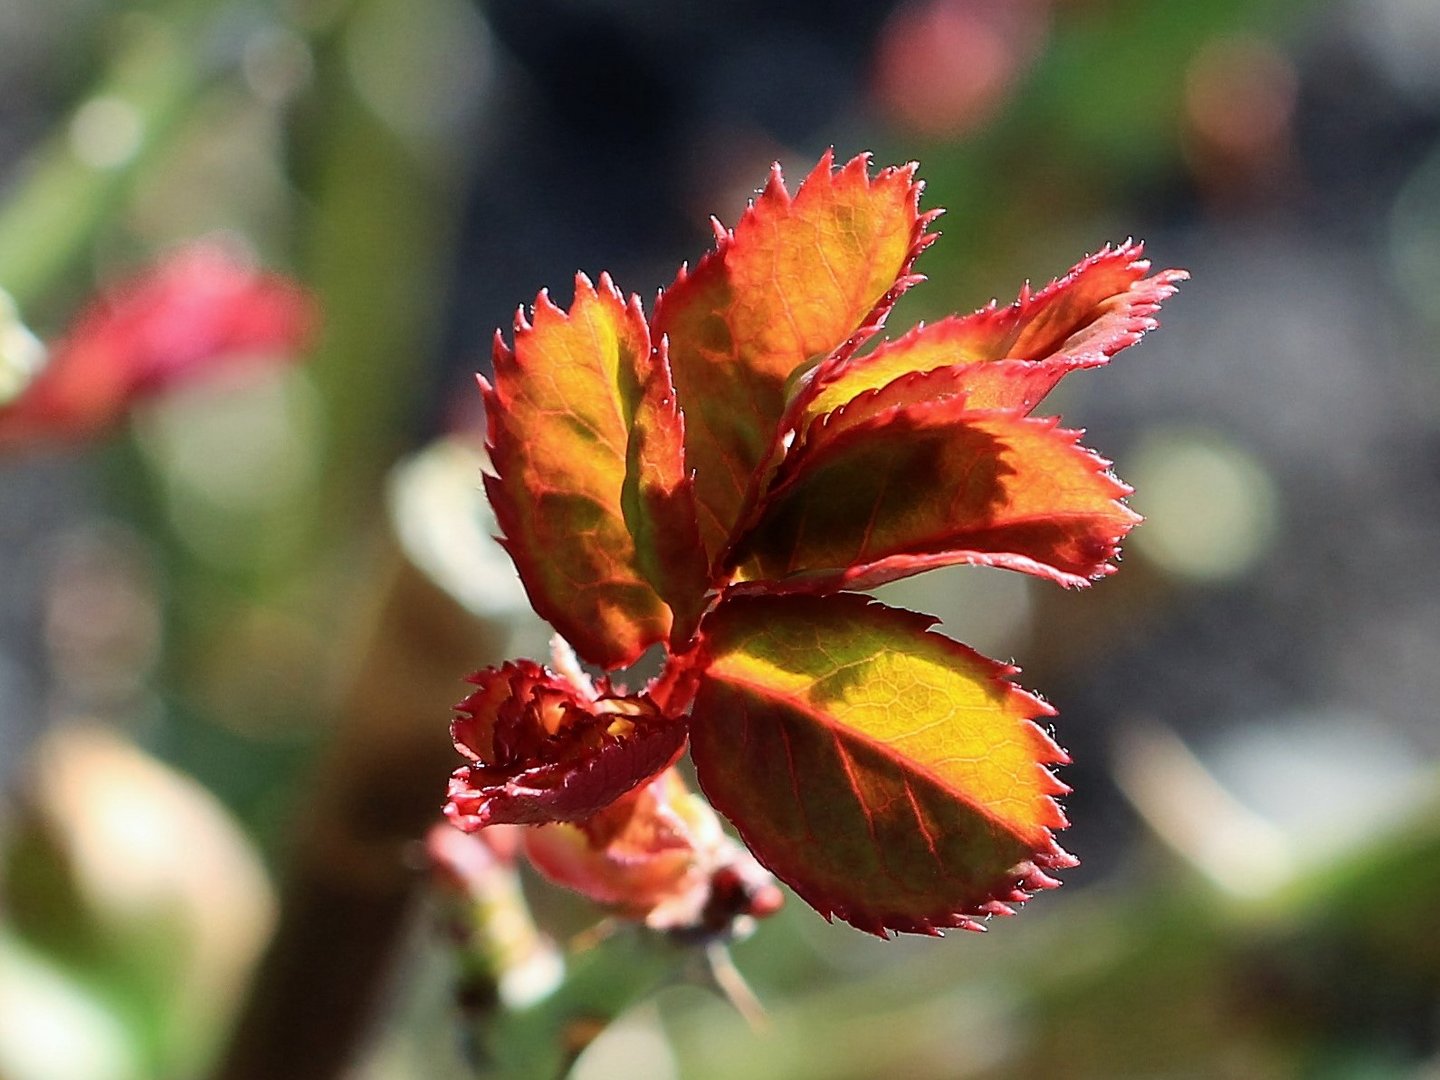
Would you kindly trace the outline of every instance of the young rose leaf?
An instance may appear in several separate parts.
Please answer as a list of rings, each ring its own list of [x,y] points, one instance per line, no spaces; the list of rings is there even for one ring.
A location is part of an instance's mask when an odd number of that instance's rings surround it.
[[[699,536],[693,482],[684,462],[684,427],[662,341],[643,385],[635,409],[627,452],[627,472],[622,491],[623,516],[636,544],[637,568],[673,611],[672,643],[678,650],[693,634],[706,604],[708,564]]]
[[[762,505],[756,526],[742,537],[733,556],[736,579],[767,591],[822,591],[869,587],[938,566],[965,563],[1020,570],[1073,586],[1108,573],[1121,539],[1140,519],[1119,500],[1131,490],[1108,473],[1108,463],[1077,444],[1078,433],[1057,428],[1055,419],[1025,417],[1006,412],[969,410],[964,398],[952,397],[903,405],[849,424],[846,405],[813,429],[804,449],[787,462],[780,482]],[[868,398],[855,403],[863,412]]]
[[[670,362],[686,417],[687,464],[695,472],[701,536],[711,558],[719,552],[740,514],[754,475],[776,452],[777,425],[785,409],[787,383],[800,372],[838,350],[846,355],[875,332],[902,290],[911,283],[910,265],[929,240],[924,231],[933,214],[920,214],[913,165],[868,176],[868,158],[860,155],[836,172],[828,151],[792,199],[776,166],[765,189],[729,233],[717,224],[717,247],[690,272],[683,270],[657,304],[654,333],[668,337]]]
[[[1067,790],[1045,767],[1068,759],[1032,721],[1053,711],[1008,681],[1013,671],[929,630],[934,620],[849,594],[825,597],[731,597],[706,620],[703,668],[691,723],[692,753],[702,788],[765,865],[823,914],[883,936],[888,931],[934,933],[941,927],[979,928],[977,921],[1056,883],[1042,872],[1076,862],[1056,845],[1050,831],[1067,824],[1053,797]]]
[[[588,819],[671,764],[684,748],[685,724],[662,714],[647,697],[614,695],[604,683],[592,692],[530,661],[521,660],[469,676],[477,689],[458,705],[451,729],[455,747],[469,762],[452,774],[445,813],[458,827],[471,831],[494,824],[535,824]]]
[[[568,315],[540,293],[530,322],[517,313],[513,351],[496,336],[493,386],[481,380],[488,421],[488,447],[495,475],[485,477],[485,488],[534,609],[561,633],[584,659],[608,668],[625,666],[671,631],[671,614],[651,581],[626,519],[624,503],[633,436],[642,442],[647,460],[658,454],[658,444],[646,435],[635,436],[636,414],[649,408],[641,402],[667,396],[663,387],[647,400],[643,387],[664,375],[656,371],[648,328],[636,297],[627,303],[605,274],[598,290],[581,274],[576,281],[575,300]],[[656,475],[662,487],[683,467],[678,461]],[[665,422],[653,417],[640,422],[647,429]]]
[[[882,387],[903,376],[933,372],[935,381],[915,380],[911,389],[927,386],[935,394],[965,392],[973,407],[1030,411],[1068,372],[1100,365],[1159,325],[1153,315],[1188,275],[1171,269],[1146,278],[1150,263],[1142,258],[1143,245],[1126,243],[1091,256],[1034,295],[1026,286],[1013,304],[1001,310],[993,304],[968,316],[953,316],[931,325],[923,325],[861,357],[830,364],[818,372],[798,405],[797,427],[803,432],[814,420],[865,393]]]
[[[843,431],[906,406],[932,404],[944,398],[962,398],[967,411],[1005,411],[1018,416],[1026,416],[1053,386],[1056,378],[1054,366],[1048,361],[995,360],[984,363],[960,364],[903,374],[877,388],[865,390],[835,409],[809,419],[791,452],[792,463],[801,459],[815,437],[831,441]]]

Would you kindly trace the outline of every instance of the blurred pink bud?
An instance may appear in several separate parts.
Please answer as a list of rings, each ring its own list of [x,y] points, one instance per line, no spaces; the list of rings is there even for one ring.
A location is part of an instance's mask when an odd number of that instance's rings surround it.
[[[886,24],[880,38],[874,69],[874,94],[880,107],[896,122],[916,132],[933,137],[955,136],[974,130],[993,117],[1011,89],[1041,51],[1049,30],[1050,0],[918,0],[899,7]]]
[[[1291,190],[1294,172],[1294,125],[1298,101],[1299,77],[1292,63],[1276,45],[1249,35],[1221,35],[1206,42],[1191,59],[1185,75],[1184,119],[1185,154],[1199,181],[1211,196],[1233,196],[1254,192]]]
[[[488,882],[498,875],[512,873],[519,848],[519,826],[498,825],[478,832],[466,833],[445,822],[437,822],[427,831],[424,842],[428,864],[437,883],[443,888],[460,895],[473,896],[484,892]]]
[[[764,917],[777,912],[784,897],[772,878],[740,844],[725,834],[712,808],[689,790],[678,772],[672,768],[583,823],[539,826],[523,831],[523,851],[546,878],[657,929],[719,933],[731,929],[735,920],[744,916]]]
[[[201,242],[176,251],[157,266],[99,296],[81,312],[66,335],[52,346],[49,363],[18,398],[0,410],[0,446],[46,439],[79,438],[96,434],[117,421],[130,404],[219,369],[289,360],[305,350],[317,325],[317,314],[310,296],[290,279],[259,271],[217,242]]]

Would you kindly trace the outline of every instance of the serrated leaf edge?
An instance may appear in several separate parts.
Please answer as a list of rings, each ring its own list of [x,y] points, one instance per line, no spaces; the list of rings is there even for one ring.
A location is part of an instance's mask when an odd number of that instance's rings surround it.
[[[1067,588],[1083,588],[1115,572],[1122,541],[1143,519],[1123,502],[1134,490],[1112,472],[1113,462],[1079,443],[1085,430],[1060,428],[1060,417],[1017,416],[1013,409],[968,410],[961,396],[897,405],[840,430],[829,442],[814,438],[785,460],[776,482],[756,510],[755,525],[763,520],[764,506],[804,480],[804,473],[816,461],[871,439],[875,432],[905,416],[927,411],[950,411],[952,423],[1000,419],[1053,432],[1088,461],[1096,475],[1111,487],[1110,502],[1121,510],[1126,524],[1103,542],[1103,554],[1095,557],[1096,569],[1089,575],[1076,574],[1016,553],[971,552],[959,547],[943,553],[898,554],[844,568],[837,575],[830,570],[798,571],[778,579],[772,578],[730,583],[726,590],[742,596],[762,593],[829,592],[841,589],[865,589],[925,570],[951,565],[991,566],[1045,578]],[[883,387],[865,392],[851,402],[818,418],[809,430],[822,434],[844,417],[844,410],[858,400],[882,392]],[[1041,515],[1046,521],[1091,516],[1058,513]],[[732,547],[730,555],[743,554],[743,548]]]
[[[560,631],[586,659],[611,669],[632,664],[653,641],[622,651],[611,648],[607,642],[593,641],[562,606],[532,589],[530,577],[525,568],[532,555],[521,551],[512,538],[523,530],[501,482],[513,461],[497,437],[509,409],[509,402],[501,396],[500,371],[507,368],[518,375],[523,368],[516,349],[507,345],[500,329],[495,330],[492,342],[492,368],[496,376],[494,383],[478,373],[476,378],[486,413],[485,449],[489,467],[482,471],[482,483],[500,531],[493,537],[515,564],[527,596],[536,614]],[[645,345],[653,359],[654,345],[640,299],[635,293],[626,298],[607,271],[600,274],[597,284],[581,271],[575,275],[575,295],[568,310],[555,304],[547,287],[539,291],[527,317],[525,305],[518,305],[512,323],[513,335],[532,333],[550,323],[568,323],[582,293],[598,302],[602,292],[621,305],[627,316],[643,328]],[[654,588],[637,565],[634,569],[636,582]]]

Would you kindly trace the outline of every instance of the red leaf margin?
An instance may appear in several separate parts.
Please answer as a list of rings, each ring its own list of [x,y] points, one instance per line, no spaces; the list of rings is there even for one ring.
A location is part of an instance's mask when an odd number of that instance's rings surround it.
[[[876,349],[860,357],[838,357],[822,366],[792,405],[787,418],[795,428],[808,427],[802,419],[817,397],[842,377],[930,339],[952,339],[974,343],[988,336],[996,338],[995,355],[954,364],[957,369],[1000,362],[1028,363],[1032,380],[1039,380],[1042,371],[1050,382],[1033,399],[1002,404],[1029,412],[1069,372],[1106,365],[1115,354],[1135,344],[1160,325],[1155,315],[1189,273],[1171,268],[1146,278],[1152,263],[1143,257],[1144,243],[1128,240],[1118,245],[1107,245],[1034,293],[1026,281],[1016,300],[1002,309],[995,300],[971,314],[950,316],[932,324],[920,323],[897,340],[881,343]],[[1016,354],[1015,345],[1040,320],[1063,312],[1065,304],[1075,299],[1083,300],[1083,290],[1103,283],[1111,275],[1125,285],[1089,304],[1080,303],[1080,313],[1096,312],[1087,322],[1072,321],[1068,332],[1057,337],[1053,328],[1048,348],[1034,343]],[[951,364],[925,370],[939,372]]]
[[[894,382],[816,420],[820,432],[784,461],[779,480],[757,510],[754,524],[731,554],[733,567],[740,568],[758,551],[767,514],[808,478],[809,470],[855,447],[863,449],[878,445],[875,436],[889,426],[918,418],[931,422],[967,424],[979,429],[1001,422],[1054,440],[1055,449],[1065,454],[1098,485],[1096,505],[1084,516],[1072,510],[1054,512],[1057,522],[1090,516],[1094,535],[1086,537],[1071,558],[1057,548],[1047,561],[1036,542],[1031,552],[1018,551],[1023,519],[986,530],[982,521],[951,523],[954,542],[936,550],[895,551],[878,557],[845,560],[845,565],[813,566],[813,561],[785,574],[759,572],[728,587],[737,594],[810,592],[824,593],[847,589],[866,589],[931,569],[956,564],[999,567],[1044,578],[1066,587],[1084,587],[1114,571],[1122,540],[1141,519],[1121,501],[1133,490],[1113,475],[1110,461],[1079,444],[1083,431],[1060,428],[1057,417],[1025,417],[1006,410],[967,410],[964,397],[943,398],[896,406],[871,416],[867,410],[871,397],[885,395]],[[854,424],[846,424],[847,410],[853,408],[863,417]],[[922,546],[938,548],[938,535]],[[833,540],[836,533],[823,531]]]

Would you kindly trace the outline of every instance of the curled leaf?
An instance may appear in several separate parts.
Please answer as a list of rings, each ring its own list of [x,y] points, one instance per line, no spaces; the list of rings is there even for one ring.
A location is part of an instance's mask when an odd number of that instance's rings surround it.
[[[699,536],[693,479],[684,462],[684,421],[673,386],[663,341],[651,360],[636,403],[627,451],[627,472],[621,495],[624,518],[636,545],[636,567],[669,606],[673,614],[672,643],[681,648],[693,634],[705,606],[709,568]]]
[[[1014,303],[1002,309],[993,304],[967,316],[952,316],[931,325],[920,325],[894,342],[886,342],[864,356],[828,365],[817,373],[797,411],[797,427],[803,432],[815,419],[858,397],[904,376],[933,373],[935,382],[912,381],[912,387],[928,385],[931,394],[964,393],[973,407],[1030,411],[1068,372],[1102,365],[1158,325],[1154,315],[1187,274],[1171,269],[1146,278],[1151,263],[1142,258],[1143,244],[1127,243],[1102,249],[1035,294],[1026,286]]]
[[[663,715],[647,697],[611,694],[605,684],[592,692],[530,661],[521,660],[471,675],[469,681],[478,688],[458,705],[451,729],[456,749],[469,761],[452,775],[445,812],[454,824],[469,831],[500,823],[527,824],[582,820],[595,814],[672,763],[685,746],[685,725]]]
[[[1057,883],[1043,872],[1075,864],[1049,832],[1067,824],[1053,797],[1066,790],[1045,767],[1068,759],[1032,721],[1053,711],[1009,682],[1009,669],[927,629],[934,621],[850,594],[824,597],[729,598],[706,622],[706,662],[692,716],[692,753],[702,788],[713,804],[733,822],[758,859],[822,913],[883,936],[889,931],[932,933],[943,927],[979,928],[978,921]]]

